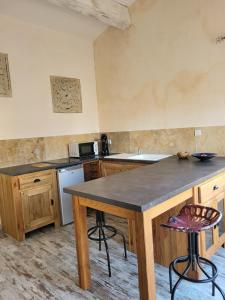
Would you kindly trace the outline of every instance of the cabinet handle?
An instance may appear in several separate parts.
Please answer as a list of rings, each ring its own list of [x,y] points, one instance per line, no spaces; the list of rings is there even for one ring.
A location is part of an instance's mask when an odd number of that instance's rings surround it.
[[[36,183],[42,181],[38,178],[36,178],[36,180],[35,178],[33,182]]]
[[[218,184],[217,186],[216,184],[213,188],[213,190],[218,190],[219,188]]]
[[[53,207],[54,203],[54,200],[52,198],[51,200],[51,204]]]

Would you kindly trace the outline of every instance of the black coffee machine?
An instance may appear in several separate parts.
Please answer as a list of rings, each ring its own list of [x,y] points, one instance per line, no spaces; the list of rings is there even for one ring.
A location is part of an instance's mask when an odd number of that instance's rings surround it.
[[[108,140],[107,135],[105,134],[101,134],[101,139],[100,137],[101,141],[101,153],[104,157],[105,156],[109,155]]]

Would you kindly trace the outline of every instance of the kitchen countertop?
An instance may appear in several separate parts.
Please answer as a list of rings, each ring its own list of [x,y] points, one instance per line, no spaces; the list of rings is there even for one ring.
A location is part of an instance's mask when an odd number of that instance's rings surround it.
[[[63,168],[76,165],[82,163],[98,160],[103,160],[107,161],[111,160],[119,162],[131,162],[135,163],[152,164],[157,162],[155,161],[132,159],[127,158],[125,157],[117,158],[113,157],[119,154],[114,153],[116,154],[112,154],[109,156],[105,157],[101,156],[97,156],[86,158],[64,158],[46,161],[32,163],[30,164],[18,165],[9,167],[1,168],[0,169],[0,174],[3,174],[11,176],[17,176],[22,175],[27,173],[31,173],[41,171],[52,169],[56,169]],[[37,167],[38,164],[43,164],[43,166],[41,167]],[[130,153],[129,156],[131,155]]]
[[[82,163],[90,161],[98,160],[99,158],[98,156],[94,156],[96,157],[82,159],[76,158],[65,158],[40,162],[39,162],[28,164],[13,166],[4,168],[0,168],[0,174],[3,174],[11,176],[15,176],[24,175],[22,174],[37,172],[52,169],[56,169],[63,168],[76,165]],[[41,167],[37,167],[38,164],[45,164],[45,166]]]
[[[155,164],[144,166],[136,169],[113,175],[101,178],[64,189],[65,192],[87,198],[97,200],[97,201],[112,204],[121,207],[131,209],[137,211],[144,211],[182,192],[195,186],[220,173],[225,171],[225,157],[218,157],[208,161],[202,162],[194,158],[190,158],[187,160],[180,160],[173,156],[174,157],[167,158]]]

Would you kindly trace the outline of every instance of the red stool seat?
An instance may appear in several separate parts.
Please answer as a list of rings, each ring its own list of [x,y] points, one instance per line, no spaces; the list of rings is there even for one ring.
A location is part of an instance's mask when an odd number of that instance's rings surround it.
[[[215,209],[210,207],[207,207],[199,205],[194,205],[190,204],[183,207],[177,216],[170,217],[167,223],[161,225],[163,226],[177,231],[188,232],[200,232],[200,231],[209,229],[217,225],[220,221],[222,217],[222,213]]]

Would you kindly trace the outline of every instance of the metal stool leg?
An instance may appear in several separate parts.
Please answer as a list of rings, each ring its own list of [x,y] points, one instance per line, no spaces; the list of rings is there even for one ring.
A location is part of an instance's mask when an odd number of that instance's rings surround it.
[[[172,291],[173,287],[171,286],[173,286],[172,277],[172,263],[170,263],[169,270],[169,280],[170,288],[170,292],[172,295]]]
[[[124,236],[122,234],[124,248],[124,256],[127,261],[127,254],[126,241]]]
[[[107,225],[105,223],[105,217],[104,212],[98,211],[96,211],[96,226],[89,228],[88,233],[88,238],[91,240],[98,242],[99,247],[99,251],[101,251],[102,247],[102,242],[104,242],[107,258],[109,277],[111,277],[111,266],[109,253],[109,249],[108,245],[107,240],[112,238],[117,234],[121,236],[123,241],[124,255],[125,259],[127,259],[127,255],[126,240],[124,235],[115,228],[113,226]],[[107,233],[105,233],[105,229],[106,231]],[[95,236],[97,235],[98,237]]]
[[[97,222],[97,226],[99,226],[99,251],[101,251],[101,243],[102,239],[101,234],[102,221],[102,217],[100,212],[97,212],[96,215]]]
[[[217,284],[215,281],[215,279],[213,280],[212,281],[213,288],[212,295],[215,296],[215,289],[216,287],[222,296],[224,300],[225,299],[225,295],[223,291]],[[208,273],[204,270],[202,266],[200,264],[198,259],[198,265],[200,269],[204,274],[206,277],[210,279],[211,278]],[[214,268],[213,265],[204,260],[203,259],[201,256],[200,259],[201,260],[212,267],[213,271],[213,276],[217,273],[216,268],[215,270],[215,266]]]
[[[111,277],[111,268],[110,259],[108,246],[105,235],[103,228],[101,228],[101,232],[102,232],[103,239],[105,246],[107,258],[108,268],[109,277]]]
[[[181,276],[177,281],[173,288],[172,289],[171,296],[171,300],[173,300],[175,295],[176,290],[178,287],[180,283],[183,279]],[[181,275],[184,276],[186,275],[190,268],[192,264],[191,265],[191,261],[189,261],[187,265]],[[173,262],[172,265],[173,267]]]
[[[117,232],[117,234],[121,236],[123,241],[124,251],[124,256],[126,260],[127,258],[127,252],[126,241],[125,237],[122,233],[122,231],[121,233],[118,229]]]
[[[101,229],[99,227],[99,251],[101,251]]]
[[[213,281],[212,284],[212,296],[215,296],[215,286]],[[216,273],[215,272],[214,268],[212,266],[212,276],[214,277]]]

